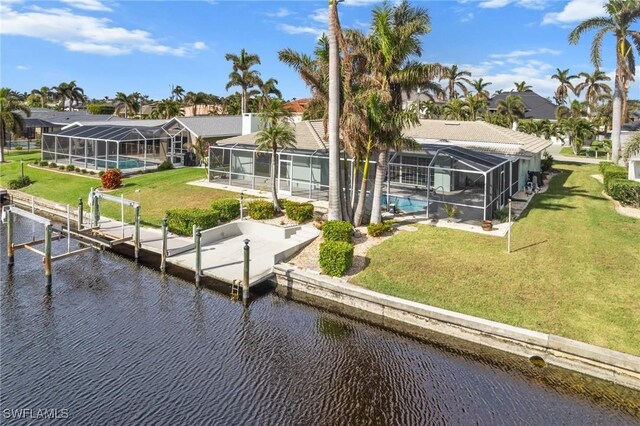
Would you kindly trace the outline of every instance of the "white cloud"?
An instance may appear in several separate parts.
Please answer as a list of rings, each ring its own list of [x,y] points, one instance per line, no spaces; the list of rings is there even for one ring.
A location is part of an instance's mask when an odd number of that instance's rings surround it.
[[[314,21],[325,24],[328,24],[328,9],[324,8],[326,9],[318,9],[314,10],[310,16],[310,18]]]
[[[468,22],[474,19],[474,13],[472,12],[470,12],[465,15],[464,15],[460,18],[460,22]]]
[[[17,67],[16,65],[16,69],[21,71],[25,71],[29,69],[27,66],[22,65],[18,65]]]
[[[91,11],[106,11],[108,12],[113,10],[104,4],[99,0],[61,0],[62,2],[79,9]]]
[[[286,8],[280,8],[275,12],[269,12],[265,13],[266,16],[273,17],[282,18],[288,16],[292,14],[292,12]]]
[[[365,6],[370,5],[376,3],[381,3],[381,0],[344,0],[343,4],[347,6]]]
[[[131,30],[122,27],[114,26],[111,20],[106,18],[99,18],[77,14],[69,10],[53,8],[48,9],[32,5],[27,11],[18,11],[5,6],[0,11],[0,18],[2,22],[0,29],[0,34],[30,37],[41,39],[60,45],[71,51],[111,56],[128,54],[134,51],[157,54],[163,54],[177,56],[186,56],[196,50],[201,50],[207,46],[203,42],[199,42],[173,47],[162,44],[154,39],[152,34],[146,31],[135,29]]]
[[[207,45],[203,42],[202,41],[198,41],[198,42],[193,43],[192,47],[197,50],[202,50],[207,49]]]
[[[286,24],[281,24],[277,27],[281,30],[289,34],[299,35],[300,34],[309,34],[314,36],[319,37],[325,32],[323,29],[319,29],[311,27],[299,26],[294,26]]]
[[[538,48],[540,49],[528,50],[515,50],[511,52],[503,54],[494,54],[488,55],[492,58],[498,59],[499,58],[521,58],[521,57],[538,55],[542,54],[559,55],[562,51],[546,48]]]
[[[544,17],[542,23],[543,25],[550,24],[557,24],[561,25],[580,22],[593,17],[604,15],[604,9],[603,7],[607,0],[570,0],[565,6],[563,10],[559,12],[547,13]]]
[[[548,0],[483,0],[477,5],[481,8],[501,8],[506,6],[512,4],[526,8],[531,9],[537,9],[535,10],[543,9],[547,6]]]

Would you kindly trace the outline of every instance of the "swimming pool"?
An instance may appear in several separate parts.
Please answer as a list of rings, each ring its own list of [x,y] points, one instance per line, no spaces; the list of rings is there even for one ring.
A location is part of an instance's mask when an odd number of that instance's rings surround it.
[[[389,203],[395,205],[397,211],[402,211],[408,213],[425,212],[428,205],[428,203],[426,200],[409,196],[403,197],[389,195]],[[383,194],[381,202],[381,206],[386,209],[387,207],[387,196]]]
[[[96,161],[92,159],[87,160],[88,164],[96,164],[97,168],[103,168],[107,167],[112,168],[126,169],[137,168],[142,168],[145,166],[145,162],[134,158],[126,157],[120,157],[118,162],[110,160],[108,161],[100,159]],[[156,164],[147,162],[147,166],[152,166]]]

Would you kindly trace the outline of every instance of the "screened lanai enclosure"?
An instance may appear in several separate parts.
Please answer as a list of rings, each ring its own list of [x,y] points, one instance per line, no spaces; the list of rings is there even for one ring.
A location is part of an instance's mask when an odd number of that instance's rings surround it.
[[[124,173],[129,173],[157,167],[161,163],[169,158],[168,149],[171,138],[161,127],[95,126],[77,126],[57,132],[43,135],[42,144],[42,160],[53,162],[60,165],[66,165],[71,164],[79,168],[99,170],[114,169],[119,169]]]
[[[518,158],[508,158],[449,145],[424,144],[421,151],[391,152],[382,199],[378,201],[385,209],[399,213],[445,217],[444,208],[445,204],[456,206],[462,213],[461,220],[480,220],[492,217],[494,211],[506,205],[508,197],[518,191]],[[270,191],[271,153],[257,151],[255,145],[211,146],[209,154],[209,181],[236,187],[265,191]],[[328,200],[328,152],[324,150],[311,151],[307,150],[286,149],[278,152],[276,176],[279,197],[294,196],[312,200]],[[343,188],[353,199],[357,198],[361,179],[356,162],[349,158],[342,158],[346,163],[346,182],[350,182],[349,188]],[[367,188],[368,199],[372,195],[376,164],[371,159]]]

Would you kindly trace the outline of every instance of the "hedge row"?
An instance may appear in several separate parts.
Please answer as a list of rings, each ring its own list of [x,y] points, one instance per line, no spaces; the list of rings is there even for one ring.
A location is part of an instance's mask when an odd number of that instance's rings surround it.
[[[300,203],[287,200],[282,200],[283,207],[285,208],[285,212],[287,217],[299,223],[301,223],[312,218],[314,213],[314,206],[310,203]]]
[[[640,207],[640,182],[637,182],[626,179],[613,179],[608,182],[608,188],[607,193],[614,199],[618,201],[622,204],[636,207]]]
[[[322,229],[323,233],[323,237],[325,241],[341,241],[350,243],[353,231],[352,224],[346,221],[329,221],[324,224]]]
[[[272,202],[264,200],[257,200],[249,203],[247,209],[249,216],[255,220],[270,219],[274,217],[275,213],[274,207]]]
[[[206,209],[174,209],[167,211],[168,228],[172,232],[180,235],[191,236],[193,231],[193,224],[202,229],[207,229],[212,228],[218,225],[218,214],[212,210]]]
[[[609,185],[612,180],[623,179],[627,179],[627,172],[625,168],[621,167],[609,162],[600,162],[599,168],[603,176],[603,181],[605,192],[610,193]]]
[[[240,204],[239,200],[235,199],[221,199],[215,200],[211,203],[211,209],[218,214],[219,219],[222,221],[231,221],[240,216]]]
[[[331,276],[343,276],[352,265],[353,259],[353,251],[354,247],[351,243],[343,241],[325,241],[320,245],[319,258],[319,262],[323,272],[324,273]]]

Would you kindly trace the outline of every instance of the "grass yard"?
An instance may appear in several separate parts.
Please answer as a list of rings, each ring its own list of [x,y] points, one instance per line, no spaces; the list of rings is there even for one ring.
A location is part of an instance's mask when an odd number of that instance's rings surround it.
[[[187,185],[186,182],[204,178],[205,174],[202,168],[183,168],[139,175],[123,179],[123,189],[109,193],[118,196],[123,193],[126,198],[141,202],[141,215],[143,224],[159,227],[166,210],[176,208],[189,208],[193,207],[208,208],[212,200],[221,198],[238,197],[235,193],[207,188]],[[0,186],[7,187],[10,180],[20,177],[20,158],[25,161],[24,167],[25,175],[29,176],[34,183],[21,191],[29,194],[63,204],[77,205],[80,196],[86,204],[90,188],[100,186],[100,181],[97,177],[91,178],[80,175],[63,174],[49,169],[29,166],[32,161],[40,158],[40,154],[13,153],[5,157],[9,162],[0,165]],[[117,203],[103,202],[101,210],[105,217],[120,218],[120,207]],[[133,214],[128,208],[127,220],[132,220]],[[140,189],[141,193],[135,193],[135,189]]]
[[[593,149],[587,150],[586,148],[582,148],[579,155],[574,154],[572,147],[562,147],[559,155],[568,157],[583,158],[588,158],[602,160],[607,160],[607,152],[601,149],[597,151],[597,159],[596,156],[596,151]]]
[[[563,172],[552,180],[548,191],[535,197],[529,208],[513,227],[511,255],[506,253],[506,239],[428,226],[420,226],[418,232],[401,232],[369,251],[370,263],[365,270],[353,278],[354,282],[375,291],[521,327],[547,332],[633,354],[640,355],[640,220],[616,214],[611,202],[602,195],[602,185],[589,175],[598,173],[596,164],[560,164],[555,167]]]

